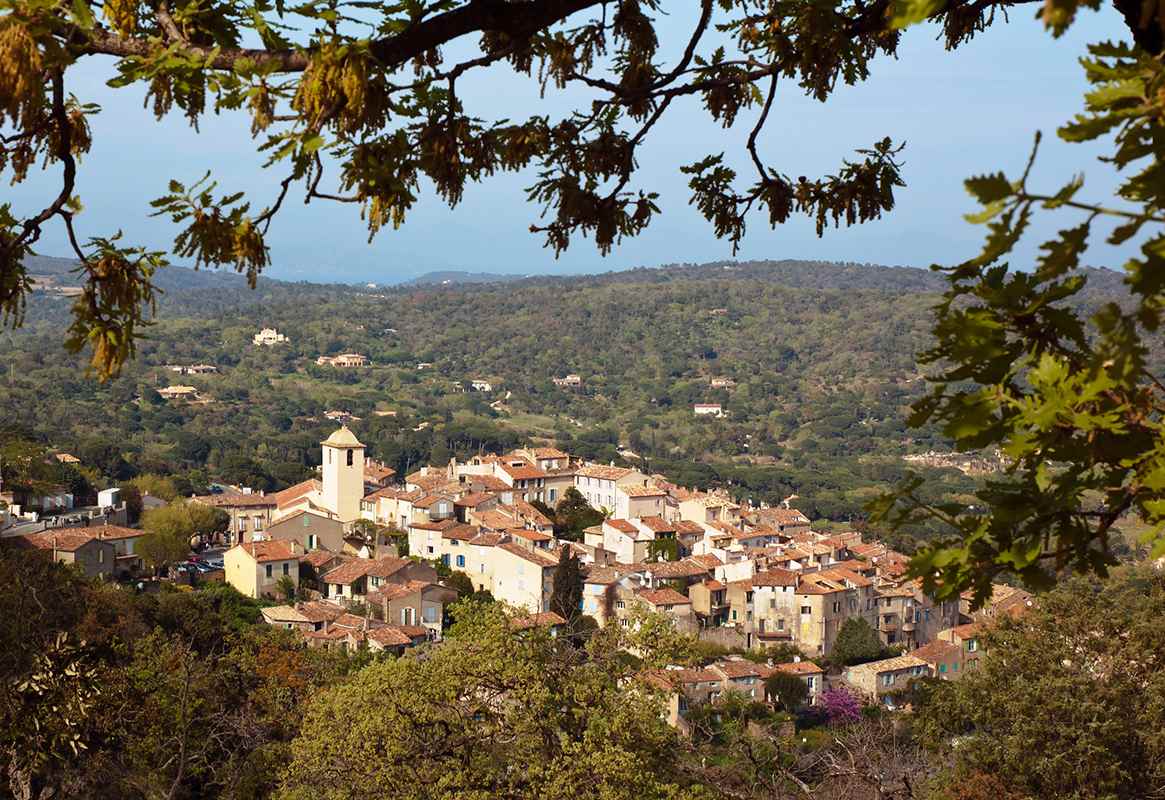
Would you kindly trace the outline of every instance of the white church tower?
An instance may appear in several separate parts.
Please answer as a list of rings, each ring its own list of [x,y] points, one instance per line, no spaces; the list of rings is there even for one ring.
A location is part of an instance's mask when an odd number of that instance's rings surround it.
[[[347,523],[360,518],[360,506],[364,493],[364,446],[346,426],[342,426],[322,442],[322,483],[321,500],[324,507],[335,513],[340,521]]]

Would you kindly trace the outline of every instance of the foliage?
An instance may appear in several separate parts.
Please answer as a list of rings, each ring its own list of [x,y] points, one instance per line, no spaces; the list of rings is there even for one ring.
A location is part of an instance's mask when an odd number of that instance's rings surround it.
[[[1165,609],[1165,580],[1158,571],[1146,567],[1121,569],[1108,580],[1076,578],[1064,582],[1018,620],[1003,618],[984,638],[986,653],[958,682],[938,682],[919,720],[922,736],[954,759],[959,770],[995,775],[1018,794],[1033,797],[1126,798],[1149,797],[1165,776],[1165,689],[1160,662],[1165,654],[1165,638],[1158,620]]]
[[[222,510],[199,503],[177,501],[169,505],[144,512],[141,519],[142,527],[146,532],[136,545],[137,550],[148,564],[155,568],[181,561],[190,555],[191,539],[196,536],[205,536],[223,530],[229,522],[229,516]]]
[[[468,597],[473,594],[475,590],[471,578],[464,572],[459,570],[455,570],[442,582],[447,586],[455,590],[460,598]]]
[[[676,561],[679,557],[679,542],[673,538],[663,538],[653,540],[648,544],[647,560],[662,561]]]
[[[7,779],[6,793],[18,798],[62,797],[269,797],[271,771],[265,760],[285,761],[287,745],[298,730],[298,715],[289,712],[326,685],[338,681],[357,663],[344,655],[305,650],[292,634],[261,625],[256,603],[221,585],[198,591],[149,595],[84,578],[40,553],[0,547],[0,576],[4,581],[0,605],[6,623],[0,629],[0,767]]]
[[[296,598],[298,588],[295,581],[288,574],[280,577],[276,584],[277,589],[287,602],[293,602]]]
[[[922,479],[914,478],[873,506],[878,515],[897,524],[927,516],[947,524],[947,539],[917,555],[912,567],[928,589],[947,599],[971,587],[976,605],[986,601],[996,576],[1011,573],[1035,589],[1048,588],[1063,569],[1104,574],[1115,563],[1113,526],[1127,513],[1150,523],[1144,539],[1158,556],[1165,552],[1165,459],[1165,387],[1148,361],[1148,347],[1159,335],[1165,301],[1165,186],[1160,181],[1165,71],[1155,50],[1122,43],[1095,44],[1081,63],[1093,90],[1085,96],[1086,111],[1058,130],[1065,142],[1086,142],[1112,135],[1113,151],[1103,159],[1125,174],[1116,189],[1116,206],[1081,199],[1082,175],[1046,193],[1031,185],[1039,138],[1023,173],[1015,179],[998,172],[969,179],[965,187],[984,208],[968,219],[989,228],[982,252],[957,266],[941,267],[949,286],[936,312],[935,345],[921,357],[937,367],[932,393],[914,405],[912,424],[937,423],[960,449],[999,448],[1007,465],[1006,473],[977,492],[974,504],[931,504],[916,496]],[[1104,303],[1086,314],[1067,303],[1080,295],[1088,279],[1080,260],[1102,219],[1116,223],[1105,240],[1114,246],[1138,242],[1140,253],[1124,264],[1128,301]],[[1043,244],[1034,272],[1011,271],[1006,259],[1041,211],[1072,215],[1077,221]]]
[[[622,442],[645,458],[634,466],[663,474],[686,486],[724,487],[739,498],[776,503],[793,493],[806,514],[860,525],[868,497],[897,483],[907,471],[904,453],[950,449],[935,430],[909,431],[900,410],[921,393],[912,353],[927,345],[927,318],[941,280],[924,271],[804,262],[748,262],[640,270],[591,278],[525,280],[520,290],[491,286],[369,290],[264,282],[252,300],[238,289],[168,289],[166,312],[122,377],[103,385],[80,377],[80,361],[45,357],[67,309],[48,297],[31,305],[29,325],[13,336],[12,373],[0,376],[0,416],[28,420],[29,436],[67,449],[106,474],[160,473],[196,489],[215,479],[272,491],[307,478],[319,463],[319,442],[332,431],[322,412],[337,406],[362,417],[356,428],[369,453],[405,475],[443,446],[460,459],[553,437],[564,450],[608,461]],[[220,375],[182,377],[215,402],[148,407],[131,402],[141,385],[168,376],[164,364],[217,363]],[[949,468],[924,470],[923,496],[932,501],[968,498],[978,479]],[[513,394],[502,411],[491,409],[480,394],[454,392],[448,378],[478,370],[494,375]],[[361,351],[374,363],[367,370],[313,373],[316,354]],[[258,317],[296,334],[284,348],[257,348],[249,343]],[[579,517],[553,515],[560,537],[575,539],[602,516],[579,503]],[[731,418],[693,424],[690,404],[710,398],[728,404]],[[564,365],[587,376],[583,389],[563,392],[548,382]],[[1097,273],[1086,293],[1088,303],[1114,297],[1112,273]],[[710,390],[708,380],[723,373],[738,382],[732,390]],[[366,329],[336,326],[335,318],[358,315]],[[398,417],[377,417],[388,396]],[[554,422],[567,416],[582,423],[568,431]],[[704,313],[715,306],[732,309],[727,319]],[[722,354],[712,361],[695,355],[708,347]],[[419,360],[435,361],[439,367],[418,373]],[[910,551],[906,531],[895,544]],[[604,340],[601,351],[586,343]]]
[[[462,605],[444,643],[421,658],[409,656],[374,663],[346,683],[321,693],[308,705],[280,796],[337,798],[389,793],[395,797],[575,796],[613,798],[685,796],[675,773],[676,734],[661,719],[654,695],[622,683],[628,675],[601,638],[593,638],[586,657],[538,628],[516,632],[500,606]],[[342,768],[343,782],[327,777]],[[365,703],[367,697],[385,698],[390,702]]]
[[[141,495],[149,495],[170,502],[176,499],[179,493],[174,481],[171,477],[153,474],[142,474],[130,480],[129,485],[135,487]]]
[[[592,508],[579,491],[572,486],[567,489],[559,500],[553,515],[555,535],[569,541],[582,541],[584,529],[601,523],[603,519],[602,513]]]
[[[824,708],[828,722],[832,726],[841,726],[857,722],[862,719],[861,706],[857,698],[845,688],[840,687],[831,687],[822,692],[819,697],[819,704]]]
[[[294,186],[308,202],[341,202],[358,206],[372,236],[385,226],[400,227],[417,203],[420,184],[430,183],[451,207],[461,200],[466,186],[502,171],[532,170],[526,198],[542,207],[542,222],[531,226],[558,255],[578,236],[592,237],[600,252],[643,230],[662,209],[659,193],[634,181],[641,148],[675,99],[696,96],[711,119],[728,129],[750,116],[747,175],[729,166],[723,154],[699,154],[684,168],[693,203],[718,235],[737,245],[753,212],[774,226],[802,214],[823,234],[826,228],[875,220],[894,207],[894,192],[901,184],[900,146],[880,138],[825,176],[796,178],[767,163],[759,145],[779,83],[785,80],[822,102],[838,87],[867,79],[872,58],[898,52],[896,21],[931,19],[941,24],[952,48],[990,23],[1009,0],[921,8],[908,15],[889,14],[891,3],[844,2],[831,9],[748,0],[737,5],[703,1],[673,41],[661,41],[659,4],[625,2],[609,13],[599,0],[523,3],[490,7],[467,1],[379,6],[356,2],[251,8],[229,3],[212,8],[91,5],[85,0],[60,10],[27,0],[11,0],[0,36],[0,123],[11,126],[0,163],[19,184],[36,161],[61,168],[61,190],[45,207],[22,216],[8,202],[0,206],[0,313],[20,324],[33,286],[23,262],[48,222],[60,222],[82,266],[83,297],[74,305],[69,347],[92,347],[92,367],[103,379],[115,375],[132,353],[158,299],[154,276],[166,263],[162,253],[120,244],[119,236],[80,239],[74,227],[83,207],[77,193],[79,159],[93,144],[89,120],[101,107],[71,95],[77,71],[95,54],[116,58],[113,87],[141,86],[156,120],[178,110],[194,126],[206,112],[245,114],[267,164],[283,177],[263,207],[219,185],[209,172],[194,182],[173,178],[152,208],[179,226],[171,250],[198,265],[232,265],[254,286],[268,259],[265,235]],[[505,69],[524,76],[542,92],[583,91],[582,109],[554,119],[533,106],[513,120],[472,115],[457,88],[460,77]],[[455,41],[474,37],[480,54],[458,62]],[[659,55],[675,50],[674,62]]]
[[[765,682],[765,691],[767,696],[775,700],[787,711],[794,711],[798,708],[808,699],[809,691],[803,679],[796,675],[779,670],[776,670]]]
[[[573,620],[581,614],[583,589],[583,575],[578,555],[568,546],[564,544],[559,554],[559,559],[553,574],[553,588],[549,603],[549,610],[558,614],[568,621]]]
[[[877,633],[864,618],[850,617],[843,622],[830,654],[830,660],[837,664],[847,666],[869,662],[885,657],[885,649]]]

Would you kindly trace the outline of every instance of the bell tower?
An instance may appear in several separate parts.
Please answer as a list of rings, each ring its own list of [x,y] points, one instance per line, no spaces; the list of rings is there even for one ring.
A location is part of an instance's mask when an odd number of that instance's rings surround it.
[[[360,504],[364,494],[364,446],[345,425],[334,432],[322,444],[322,467],[323,485],[321,493],[323,505],[345,523],[352,522],[360,517]]]

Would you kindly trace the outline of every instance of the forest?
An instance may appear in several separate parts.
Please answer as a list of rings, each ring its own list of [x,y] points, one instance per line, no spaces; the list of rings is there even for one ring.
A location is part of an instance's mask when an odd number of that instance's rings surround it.
[[[318,443],[336,425],[324,413],[345,412],[372,455],[404,473],[418,465],[539,440],[583,457],[636,465],[686,485],[726,486],[742,498],[773,503],[793,495],[810,518],[860,524],[867,500],[904,477],[904,454],[951,449],[936,428],[907,429],[907,407],[927,390],[914,357],[929,346],[930,313],[942,280],[923,270],[866,265],[782,261],[677,265],[570,278],[531,278],[507,283],[381,288],[261,281],[255,290],[245,290],[237,276],[169,268],[158,275],[165,295],[138,351],[119,376],[103,384],[87,374],[83,358],[66,353],[59,342],[70,300],[37,294],[22,329],[7,333],[0,363],[0,414],[6,437],[77,455],[96,483],[149,474],[174,476],[195,489],[215,479],[272,491],[302,479],[319,463]],[[964,497],[977,481],[956,469],[924,469],[928,497]],[[1082,303],[1093,303],[1120,292],[1118,274],[1092,269]],[[318,355],[365,354],[371,365],[357,370],[316,365]],[[156,389],[176,384],[194,385],[205,402],[163,401]],[[276,327],[291,340],[275,347],[255,347],[250,339],[262,327]],[[167,364],[214,364],[217,375],[178,375]],[[694,418],[694,403],[721,403],[723,418]],[[68,283],[67,260],[40,261],[61,283]],[[578,388],[557,387],[552,380],[572,372],[583,379]],[[468,391],[473,378],[491,382],[490,393]],[[728,388],[711,388],[713,377],[732,380]]]
[[[1160,618],[1165,609],[1162,573],[1143,566],[1122,568],[1107,580],[1076,578],[1043,596],[1038,607],[1017,620],[1006,616],[986,637],[980,667],[954,682],[923,679],[904,690],[914,712],[893,714],[839,690],[808,710],[777,681],[766,687],[773,705],[729,692],[715,708],[690,707],[691,735],[681,737],[660,715],[666,696],[648,677],[663,664],[698,666],[712,658],[665,621],[644,618],[636,629],[591,626],[588,638],[515,628],[503,604],[463,600],[443,642],[394,656],[304,648],[295,633],[263,625],[257,604],[221,582],[188,591],[137,592],[130,586],[92,581],[40,554],[0,547],[0,612],[7,623],[0,627],[0,795],[29,800],[57,797],[258,800],[505,797],[703,800],[1045,800],[1128,800],[1151,797],[1163,778],[1165,688]]]

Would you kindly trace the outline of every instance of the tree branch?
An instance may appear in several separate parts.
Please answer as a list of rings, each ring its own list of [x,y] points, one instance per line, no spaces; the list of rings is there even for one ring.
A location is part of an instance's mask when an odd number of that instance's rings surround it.
[[[371,56],[388,68],[394,68],[462,36],[481,31],[500,31],[515,39],[523,39],[580,11],[600,4],[603,0],[525,0],[518,2],[503,0],[472,0],[468,4],[412,25],[396,35],[373,41],[370,46]],[[218,51],[207,46],[181,46],[181,53],[200,59],[210,68],[232,70],[242,59],[281,72],[302,72],[309,66],[312,50],[302,48],[279,50],[241,48]],[[98,27],[80,39],[79,48],[83,53],[146,57],[157,51],[157,40],[122,37],[102,27]],[[162,16],[170,16],[159,8],[159,24],[170,33]]]

